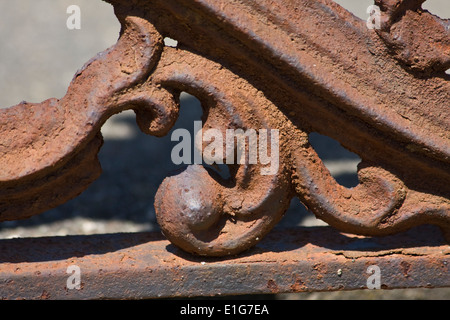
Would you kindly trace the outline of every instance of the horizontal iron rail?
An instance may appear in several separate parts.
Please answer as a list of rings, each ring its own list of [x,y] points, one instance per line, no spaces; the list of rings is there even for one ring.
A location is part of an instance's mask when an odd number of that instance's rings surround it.
[[[397,235],[370,238],[341,233],[329,227],[299,227],[284,229],[275,229],[255,247],[237,256],[225,258],[215,258],[190,255],[174,246],[159,233],[130,233],[78,236],[10,239],[0,241],[0,298],[7,299],[132,299],[255,294],[366,289],[372,284],[376,284],[374,266],[378,267],[379,285],[380,289],[450,287],[449,265],[450,261],[450,248],[437,228],[425,225]],[[75,285],[74,276],[79,276],[79,287]]]

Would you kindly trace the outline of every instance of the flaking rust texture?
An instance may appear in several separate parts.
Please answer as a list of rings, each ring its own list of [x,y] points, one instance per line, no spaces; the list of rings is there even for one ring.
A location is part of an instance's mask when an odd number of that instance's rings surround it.
[[[375,265],[381,269],[380,288],[385,289],[426,287],[450,287],[449,266],[450,252],[442,237],[436,237],[436,227],[422,226],[407,232],[378,239],[373,239],[341,233],[329,227],[301,227],[275,230],[253,248],[244,254],[230,258],[195,257],[180,250],[171,244],[160,234],[148,233],[78,236],[59,238],[17,239],[5,240],[0,243],[0,299],[133,299],[251,294],[263,294],[297,292],[369,289],[372,282],[370,268]],[[70,288],[68,268],[75,265],[81,269],[80,288]]]
[[[275,175],[262,175],[263,164],[229,165],[230,178],[224,179],[202,165],[192,165],[182,172],[163,181],[156,195],[155,207],[159,223],[166,237],[174,244],[191,253],[209,256],[223,256],[236,254],[257,244],[283,216],[293,196],[297,196],[319,219],[344,232],[363,235],[380,236],[400,232],[422,224],[437,224],[446,234],[450,228],[450,80],[445,72],[450,66],[449,22],[421,9],[422,0],[376,0],[381,12],[380,29],[369,29],[365,21],[358,19],[331,0],[268,1],[209,0],[133,1],[109,0],[122,26],[121,35],[116,45],[89,61],[74,78],[66,95],[61,100],[51,99],[39,104],[23,103],[0,112],[0,221],[26,218],[59,205],[81,193],[100,173],[97,155],[102,142],[100,128],[109,117],[126,109],[135,110],[139,127],[146,133],[158,136],[167,134],[178,117],[180,91],[185,91],[199,98],[204,110],[203,129],[214,128],[224,133],[228,129],[279,130],[279,168]],[[317,132],[335,139],[362,158],[358,168],[359,186],[346,189],[336,182],[308,141],[310,132]],[[164,36],[178,40],[178,48],[164,47]]]

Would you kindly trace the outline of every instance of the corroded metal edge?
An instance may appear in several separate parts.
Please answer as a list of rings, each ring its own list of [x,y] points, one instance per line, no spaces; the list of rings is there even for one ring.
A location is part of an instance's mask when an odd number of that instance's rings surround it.
[[[368,238],[340,233],[330,227],[296,228],[274,230],[254,248],[232,258],[217,258],[195,257],[184,252],[172,245],[158,233],[145,233],[2,240],[0,244],[0,297],[4,299],[132,299],[252,294],[367,289],[367,281],[371,274],[367,272],[369,266],[375,265],[380,268],[381,289],[450,287],[449,267],[450,261],[450,246],[446,245],[438,230],[432,226],[422,226],[404,233],[383,237]],[[80,267],[81,285],[80,290],[67,288],[68,273],[67,268],[73,265]]]
[[[39,104],[23,103],[0,111],[0,221],[28,218],[57,206],[78,195],[101,173],[96,154],[101,146],[101,126],[113,114],[129,109],[136,111],[138,126],[146,133],[161,137],[169,132],[178,117],[180,92],[185,91],[199,98],[204,111],[203,129],[218,129],[222,134],[228,129],[276,130],[279,135],[277,172],[272,175],[262,175],[263,163],[229,164],[230,177],[224,181],[203,167],[190,166],[184,171],[166,178],[156,193],[155,210],[161,230],[172,243],[193,254],[216,256],[234,255],[254,245],[264,237],[281,219],[294,195],[319,218],[343,232],[369,236],[378,236],[400,232],[421,224],[437,224],[448,233],[450,229],[450,148],[449,123],[450,77],[444,72],[450,66],[450,35],[447,22],[421,8],[422,0],[380,0],[382,28],[375,31],[331,0],[260,0],[180,0],[138,1],[110,0],[123,27],[117,44],[92,59],[76,74],[63,99],[50,99]],[[308,135],[313,132],[328,135],[362,158],[358,168],[358,187],[346,188],[337,183],[309,142]],[[164,39],[167,35],[179,41],[176,48],[164,46]]]

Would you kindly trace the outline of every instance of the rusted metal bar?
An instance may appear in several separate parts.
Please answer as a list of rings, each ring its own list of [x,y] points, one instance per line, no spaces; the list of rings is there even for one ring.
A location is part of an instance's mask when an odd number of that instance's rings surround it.
[[[253,294],[293,292],[368,289],[374,266],[379,268],[379,288],[384,289],[425,287],[430,288],[450,286],[449,266],[450,262],[450,250],[436,227],[423,226],[399,235],[370,238],[340,233],[329,227],[306,228],[302,227],[273,231],[255,247],[236,257],[222,258],[195,257],[176,248],[159,234],[153,233],[122,234],[3,240],[0,241],[0,297],[6,299],[129,299]],[[70,289],[71,266],[79,267],[80,287]]]
[[[421,9],[422,0],[375,0],[380,9],[380,28],[375,30],[330,0],[269,1],[207,0],[166,0],[144,1],[107,0],[113,5],[123,28],[117,44],[88,62],[75,76],[65,97],[36,104],[23,103],[0,112],[0,221],[26,218],[58,205],[78,195],[99,175],[100,169],[96,156],[102,142],[100,127],[111,115],[126,109],[135,109],[138,124],[144,132],[158,136],[168,134],[178,115],[179,92],[186,91],[198,97],[204,109],[204,129],[215,129],[223,133],[230,129],[278,130],[279,134],[277,174],[263,175],[264,165],[249,162],[228,164],[231,177],[225,180],[197,163],[178,174],[169,177],[160,185],[155,204],[159,224],[170,241],[188,252],[201,255],[223,256],[236,254],[257,244],[281,219],[293,196],[297,196],[319,218],[341,231],[369,236],[394,234],[425,223],[438,225],[448,234],[450,226],[450,80],[445,71],[450,65],[449,22]],[[360,184],[354,188],[345,188],[336,182],[309,143],[308,136],[313,131],[330,136],[361,157],[358,173]],[[178,40],[178,48],[165,47],[163,39],[168,36]]]

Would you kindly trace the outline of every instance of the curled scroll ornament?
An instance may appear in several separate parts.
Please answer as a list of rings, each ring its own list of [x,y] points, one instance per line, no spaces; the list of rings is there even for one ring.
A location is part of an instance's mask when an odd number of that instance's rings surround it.
[[[157,218],[163,232],[172,243],[189,252],[202,255],[219,256],[236,254],[253,246],[278,223],[287,209],[293,196],[297,197],[320,219],[345,232],[367,235],[383,235],[401,231],[423,223],[434,223],[447,230],[450,226],[450,200],[441,194],[432,194],[412,189],[388,166],[381,165],[363,156],[358,170],[359,184],[356,188],[345,188],[336,182],[308,141],[308,128],[290,117],[262,91],[239,74],[221,64],[182,45],[177,48],[165,47],[162,35],[146,18],[128,15],[120,19],[124,29],[117,44],[88,62],[75,76],[65,97],[60,100],[51,99],[38,104],[25,103],[0,111],[0,221],[12,220],[29,217],[61,204],[81,193],[101,173],[97,155],[102,143],[100,128],[110,116],[127,109],[134,109],[140,130],[151,135],[162,136],[168,133],[178,117],[180,91],[185,91],[194,95],[201,101],[204,110],[203,129],[213,128],[220,130],[224,136],[227,129],[276,129],[279,134],[279,166],[276,174],[263,175],[264,164],[250,164],[247,158],[244,164],[229,164],[230,177],[225,179],[203,165],[191,165],[181,172],[166,178],[158,189],[155,202]]]

